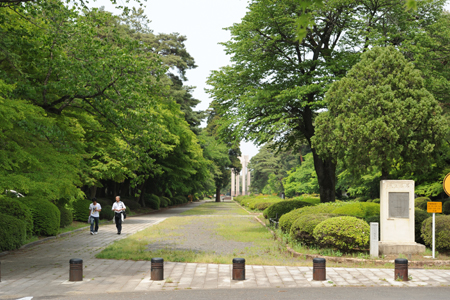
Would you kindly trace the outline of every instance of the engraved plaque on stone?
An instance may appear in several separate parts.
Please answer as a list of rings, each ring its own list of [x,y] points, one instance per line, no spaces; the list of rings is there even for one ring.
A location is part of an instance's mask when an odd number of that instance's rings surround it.
[[[389,218],[409,218],[409,193],[407,192],[389,192],[388,201],[389,199]]]

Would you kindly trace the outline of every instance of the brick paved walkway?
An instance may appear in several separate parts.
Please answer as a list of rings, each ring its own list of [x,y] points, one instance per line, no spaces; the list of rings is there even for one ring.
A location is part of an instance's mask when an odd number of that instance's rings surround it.
[[[100,227],[99,234],[91,236],[87,230],[41,244],[0,257],[1,265],[0,299],[14,299],[30,296],[41,296],[110,293],[137,291],[151,291],[193,289],[240,288],[267,288],[353,286],[450,286],[450,270],[436,270],[410,269],[409,273],[412,278],[409,282],[395,282],[393,269],[331,268],[327,268],[327,280],[322,282],[312,281],[312,267],[260,266],[246,265],[246,281],[231,281],[231,265],[206,264],[165,262],[165,281],[150,281],[150,261],[132,261],[97,259],[93,256],[106,246],[115,241],[160,222],[167,218],[199,205],[199,202],[182,207],[173,208],[160,213],[128,218],[124,224],[122,235],[117,235],[113,224]],[[84,278],[83,282],[68,282],[70,258],[83,258]]]

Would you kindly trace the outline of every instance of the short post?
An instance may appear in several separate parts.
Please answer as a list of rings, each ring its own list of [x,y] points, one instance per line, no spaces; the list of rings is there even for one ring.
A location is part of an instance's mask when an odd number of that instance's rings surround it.
[[[395,260],[395,280],[404,281],[408,281],[408,260],[406,259],[398,258],[396,259]]]
[[[373,258],[378,258],[379,254],[379,230],[379,226],[378,222],[370,222],[370,256]]]
[[[151,280],[155,280],[156,281],[160,280],[164,280],[164,262],[163,258],[152,258],[151,261]]]
[[[69,281],[83,281],[83,261],[82,259],[74,258],[75,259],[70,259],[69,264],[70,262]]]
[[[323,258],[314,258],[313,261],[313,280],[316,281],[322,281],[326,280],[326,260]]]
[[[243,258],[234,258],[233,261],[232,280],[245,280],[245,259]]]

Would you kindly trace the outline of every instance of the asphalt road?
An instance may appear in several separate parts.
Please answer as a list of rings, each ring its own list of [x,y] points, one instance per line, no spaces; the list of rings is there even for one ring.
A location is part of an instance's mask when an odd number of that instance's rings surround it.
[[[334,299],[339,300],[355,299],[372,300],[396,300],[401,299],[416,300],[429,299],[431,300],[450,299],[450,287],[415,287],[411,288],[383,287],[337,287],[333,288],[296,288],[278,289],[268,288],[246,289],[221,289],[199,290],[182,290],[154,292],[111,293],[106,293],[94,295],[77,295],[42,297],[35,297],[27,300],[61,299],[82,300],[120,300],[124,299],[129,300],[153,299],[164,300],[184,300],[223,299],[230,300],[234,299],[245,300],[293,299],[298,300]]]

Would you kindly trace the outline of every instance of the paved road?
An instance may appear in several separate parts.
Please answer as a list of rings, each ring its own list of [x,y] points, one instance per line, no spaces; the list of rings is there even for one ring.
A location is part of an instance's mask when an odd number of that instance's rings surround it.
[[[290,300],[320,300],[324,299],[343,300],[353,299],[376,300],[396,300],[400,299],[417,300],[429,299],[438,300],[447,300],[450,296],[450,288],[438,287],[433,288],[421,287],[411,288],[381,287],[373,288],[337,287],[335,288],[302,288],[274,289],[237,289],[196,290],[182,291],[158,292],[157,294],[149,292],[133,292],[129,293],[101,294],[87,296],[85,295],[74,295],[62,297],[36,297],[31,300],[51,300],[55,299],[86,300],[94,299],[97,300],[144,300],[155,298],[159,300],[209,300],[213,299],[266,300],[277,300],[281,299]]]
[[[23,297],[36,297],[33,299],[106,299],[106,295],[110,295],[112,299],[134,298],[139,299],[156,292],[158,299],[180,299],[185,293],[189,297],[205,297],[200,299],[224,297],[239,299],[237,295],[242,295],[242,299],[250,299],[253,292],[265,299],[273,299],[274,295],[282,295],[283,300],[305,295],[300,291],[308,291],[313,299],[325,299],[329,297],[344,297],[360,291],[367,294],[383,295],[375,291],[390,291],[402,298],[416,299],[417,295],[424,295],[428,292],[432,294],[432,300],[447,293],[446,299],[450,298],[450,288],[442,288],[450,285],[450,270],[432,270],[410,269],[411,282],[400,282],[393,280],[394,273],[393,269],[327,268],[327,280],[322,282],[312,281],[312,267],[262,266],[246,265],[246,281],[231,281],[231,265],[165,262],[165,281],[150,281],[150,261],[135,261],[96,259],[94,255],[111,243],[194,207],[202,203],[196,203],[185,206],[171,209],[155,214],[145,215],[127,219],[121,235],[116,234],[115,225],[101,226],[98,235],[91,236],[87,230],[62,238],[57,239],[1,257],[1,266],[0,299],[17,299]],[[84,280],[80,282],[68,282],[70,258],[83,258],[83,265]],[[354,286],[377,287],[376,289],[355,289]],[[398,289],[389,287],[416,287],[413,289]],[[325,298],[314,298],[315,292]],[[423,289],[418,286],[429,286],[433,289]],[[341,289],[341,287],[353,287],[348,289]]]

